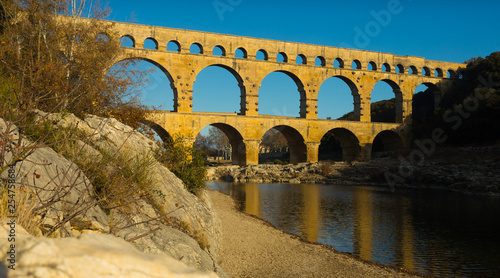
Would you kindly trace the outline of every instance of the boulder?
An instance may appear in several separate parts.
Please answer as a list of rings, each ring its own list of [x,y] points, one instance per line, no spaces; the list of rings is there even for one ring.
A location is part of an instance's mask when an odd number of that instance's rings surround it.
[[[148,167],[148,172],[153,182],[151,190],[158,193],[152,195],[154,202],[171,217],[188,224],[192,231],[199,231],[207,236],[209,243],[208,251],[217,260],[220,247],[222,226],[218,217],[212,208],[208,195],[202,194],[201,199],[187,191],[183,182],[159,162],[154,161]],[[100,151],[105,150],[113,153],[124,152],[137,157],[154,157],[158,147],[154,142],[139,132],[113,118],[105,118],[89,115],[84,121],[71,114],[50,114],[37,110],[39,120],[49,120],[62,127],[75,127],[92,137],[90,141]]]
[[[92,233],[85,233],[75,238],[38,238],[30,237],[20,226],[16,227],[15,256],[14,270],[8,269],[10,263],[7,259],[7,252],[12,248],[5,238],[0,238],[0,277],[31,277],[35,278],[56,277],[74,278],[81,277],[129,277],[133,278],[144,277],[171,277],[214,278],[219,276],[212,272],[201,271],[191,268],[167,255],[146,254],[137,250],[129,243],[112,235]],[[5,226],[6,220],[2,220],[0,228],[0,235],[7,235],[9,228]]]
[[[91,183],[77,165],[66,159],[50,148],[38,146],[33,149],[34,143],[19,134],[17,127],[10,125],[0,118],[0,134],[5,133],[11,134],[11,140],[7,141],[7,147],[12,150],[4,153],[4,161],[9,162],[23,150],[29,150],[26,157],[15,165],[15,188],[19,190],[25,190],[32,194],[35,208],[40,204],[49,204],[46,208],[40,211],[42,224],[49,228],[67,217],[80,210],[85,209],[85,212],[77,216],[75,220],[87,223],[87,228],[96,230],[109,231],[107,215],[97,206],[93,205],[92,195],[94,191]],[[0,177],[4,182],[7,178],[8,172],[4,171]],[[65,231],[61,236],[69,236],[69,232]]]
[[[193,233],[191,230],[190,234],[200,236],[200,238],[194,238],[176,228],[170,227],[159,221],[153,220],[156,214],[155,209],[148,203],[142,201],[137,204],[137,209],[141,212],[130,215],[125,215],[117,210],[112,210],[109,217],[111,221],[115,223],[113,227],[112,233],[117,236],[131,242],[137,249],[146,253],[159,254],[165,254],[184,263],[190,267],[205,271],[215,272],[221,277],[228,277],[222,269],[217,265],[217,260],[203,244],[210,244],[200,235],[204,235],[203,232]],[[190,230],[190,225],[184,222],[184,228]]]

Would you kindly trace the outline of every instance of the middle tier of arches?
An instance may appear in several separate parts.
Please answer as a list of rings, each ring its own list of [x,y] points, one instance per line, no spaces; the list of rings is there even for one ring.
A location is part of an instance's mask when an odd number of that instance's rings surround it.
[[[414,75],[397,75],[387,72],[368,70],[353,70],[341,68],[321,68],[321,70],[311,70],[310,68],[292,64],[278,63],[270,63],[259,61],[245,61],[235,58],[230,59],[214,56],[189,55],[176,53],[164,53],[129,50],[126,57],[116,60],[133,59],[138,59],[150,62],[156,66],[167,76],[174,94],[174,104],[173,111],[189,113],[193,111],[193,87],[199,73],[209,67],[217,67],[227,70],[236,80],[238,84],[240,101],[238,115],[259,115],[259,93],[262,82],[269,74],[276,72],[283,73],[292,79],[298,90],[300,111],[298,117],[312,119],[318,118],[318,93],[323,83],[330,78],[337,78],[343,81],[351,90],[354,118],[358,121],[371,121],[370,111],[371,95],[374,86],[379,82],[385,82],[393,89],[396,107],[396,123],[408,123],[412,110],[411,103],[415,89],[422,84],[429,84],[434,85],[437,100],[442,95],[443,87],[447,86],[443,79]]]

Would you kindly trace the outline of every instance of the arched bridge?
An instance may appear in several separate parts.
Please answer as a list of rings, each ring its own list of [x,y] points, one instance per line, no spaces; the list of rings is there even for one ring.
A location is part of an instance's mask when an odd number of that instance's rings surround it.
[[[378,135],[386,150],[394,149],[396,145],[409,145],[409,140],[405,126],[411,122],[413,91],[423,83],[433,89],[435,101],[439,101],[452,82],[458,81],[457,73],[463,64],[427,60],[421,57],[401,56],[393,54],[290,42],[143,25],[113,22],[117,36],[130,38],[133,43],[116,62],[126,59],[141,59],[151,62],[161,69],[169,79],[174,93],[174,111],[157,111],[149,114],[148,123],[156,129],[159,134],[173,134],[182,136],[194,142],[194,138],[205,126],[212,125],[218,127],[229,137],[233,151],[233,162],[242,165],[257,164],[259,146],[263,133],[276,126],[287,138],[291,154],[291,162],[314,162],[318,160],[318,148],[322,137],[332,129],[341,143],[344,159],[369,159],[373,142]],[[217,66],[228,70],[238,80],[241,99],[239,114],[192,112],[193,86],[197,74],[209,66]],[[259,115],[259,90],[262,80],[271,72],[283,72],[294,80],[300,94],[300,116],[296,118]],[[317,120],[318,94],[321,84],[331,77],[336,77],[348,84],[353,97],[355,121]],[[382,81],[392,86],[396,101],[396,123],[372,123],[370,115],[371,93],[376,83]],[[144,43],[149,40],[155,44],[154,49],[144,49]],[[169,44],[175,45],[175,51],[166,51]],[[193,46],[198,53],[192,53]]]

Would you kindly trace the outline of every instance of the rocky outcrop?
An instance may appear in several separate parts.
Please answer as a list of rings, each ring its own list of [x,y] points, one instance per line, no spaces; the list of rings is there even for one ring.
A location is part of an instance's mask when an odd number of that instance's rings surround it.
[[[28,188],[33,194],[35,202],[48,205],[41,212],[40,224],[49,229],[63,218],[85,208],[84,214],[79,215],[74,220],[87,223],[87,228],[104,232],[109,231],[108,216],[92,201],[93,188],[90,182],[76,165],[58,154],[51,148],[38,146],[31,149],[35,144],[21,135],[15,125],[9,125],[0,118],[0,133],[6,133],[11,134],[9,148],[30,150],[27,158],[16,163],[15,184],[16,189]],[[58,231],[61,236],[70,236],[69,223]],[[17,151],[8,151],[4,153],[4,161],[10,161]],[[8,172],[4,171],[0,177],[4,184],[7,179]]]
[[[315,183],[338,184],[354,184],[384,186],[394,189],[398,187],[436,189],[455,191],[478,195],[500,196],[500,151],[500,146],[491,146],[489,147],[477,147],[447,148],[436,149],[432,155],[413,163],[409,163],[411,155],[414,151],[410,150],[405,153],[392,154],[387,157],[375,159],[367,162],[355,162],[351,163],[337,162],[303,163],[295,165],[284,165],[274,164],[254,165],[245,167],[233,166],[220,166],[209,168],[209,180],[221,180],[233,182],[274,183]]]
[[[353,183],[360,181],[360,177],[353,177],[350,179],[343,179],[342,170],[351,165],[343,162],[323,162],[321,163],[305,163],[281,165],[279,164],[265,164],[253,165],[245,167],[233,166],[223,166],[213,167],[208,170],[208,180],[221,180],[233,182],[268,183],[290,183],[294,184],[305,183]]]
[[[9,266],[15,269],[8,272],[8,277],[14,278],[19,277],[31,277],[35,278],[56,277],[128,277],[132,278],[143,277],[166,277],[213,278],[218,277],[215,273],[197,270],[189,267],[167,255],[147,254],[139,251],[126,241],[111,235],[86,232],[77,237],[69,238],[57,238],[53,239],[32,237],[17,225],[15,247],[11,248],[10,244],[0,244],[0,277],[7,277],[7,270]],[[0,228],[0,234],[4,236],[9,234],[9,227],[4,224],[8,221],[4,219]],[[9,252],[14,250],[16,255],[12,263],[8,261]],[[2,243],[8,242],[5,237],[0,237]]]
[[[160,163],[155,162],[148,166],[148,173],[155,183],[151,184],[152,190],[159,193],[153,196],[156,203],[161,205],[161,209],[169,213],[170,217],[175,218],[180,222],[188,223],[192,231],[202,231],[208,238],[211,254],[217,258],[221,237],[221,224],[219,219],[210,208],[209,198],[203,198],[205,202],[196,196],[187,191],[182,181]],[[87,134],[90,134],[93,143],[99,150],[107,150],[112,153],[125,152],[137,157],[141,157],[154,156],[155,150],[158,146],[151,140],[140,133],[112,118],[103,118],[91,115],[83,120],[80,119],[71,114],[66,115],[62,117],[60,114],[47,114],[38,110],[39,119],[44,119],[52,121],[63,127],[76,127]],[[85,153],[94,153],[99,151],[94,149],[96,151],[88,151]],[[87,145],[87,148],[93,148]]]
[[[208,195],[202,194],[198,197],[188,192],[182,181],[155,159],[157,145],[137,131],[113,119],[90,116],[83,120],[71,115],[49,114],[36,110],[38,123],[45,121],[54,126],[75,128],[86,134],[86,140],[77,140],[74,148],[78,155],[83,155],[98,163],[105,155],[126,153],[129,157],[147,158],[151,160],[147,170],[150,192],[155,192],[148,201],[140,200],[130,211],[124,212],[118,208],[103,212],[92,197],[94,190],[89,180],[77,166],[50,148],[37,146],[24,160],[16,165],[17,177],[16,182],[17,188],[26,187],[46,205],[46,211],[41,217],[42,224],[47,228],[64,218],[71,216],[72,210],[85,209],[86,213],[80,215],[59,229],[59,235],[67,237],[85,237],[89,230],[101,233],[110,233],[129,242],[142,252],[175,259],[192,268],[210,272],[216,271],[221,278],[227,276],[217,263],[221,239],[221,223],[213,209]],[[15,126],[9,126],[11,137],[10,144],[15,147],[19,138],[19,133]],[[23,137],[20,141],[27,148],[34,144]],[[168,221],[158,218],[158,211],[164,212],[168,217]],[[0,120],[0,131],[6,131],[8,124]],[[72,225],[75,223],[85,223],[85,226]],[[2,176],[5,183],[7,171]],[[13,157],[5,157],[8,162]],[[112,277],[121,277],[118,273]],[[58,259],[54,261],[66,263]]]

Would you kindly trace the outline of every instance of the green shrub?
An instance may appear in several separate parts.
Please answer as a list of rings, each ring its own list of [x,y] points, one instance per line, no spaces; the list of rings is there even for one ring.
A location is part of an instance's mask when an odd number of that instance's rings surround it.
[[[200,193],[205,187],[206,168],[202,153],[186,142],[183,138],[178,137],[177,139],[164,143],[163,148],[159,150],[158,156],[158,160],[164,164],[169,169],[179,178],[183,181],[188,191],[196,195]]]

